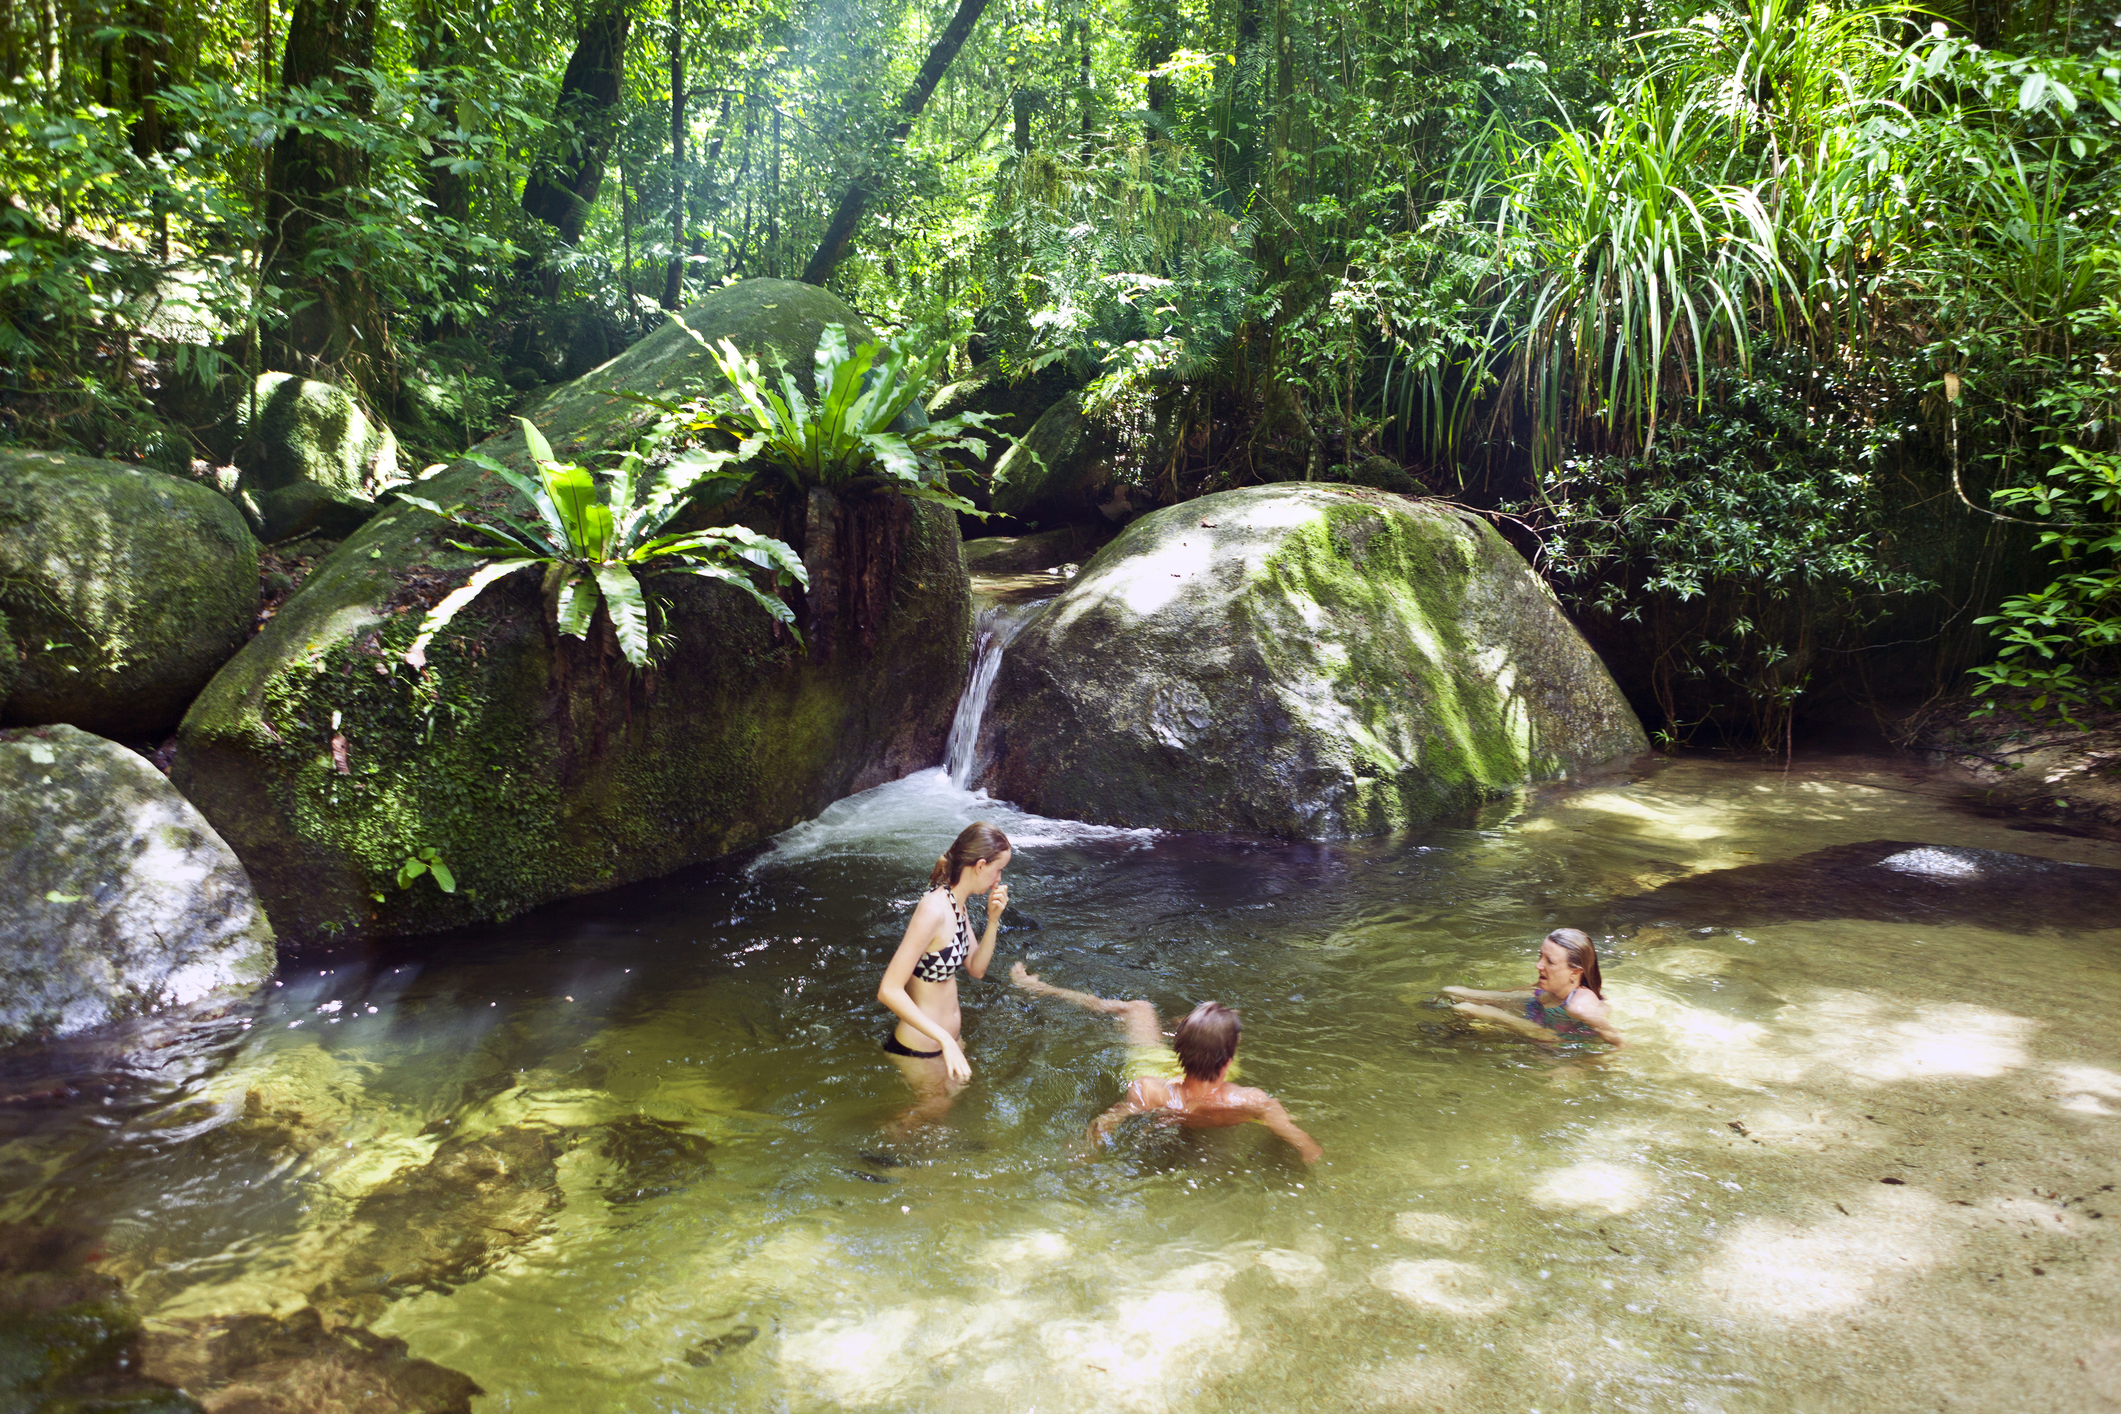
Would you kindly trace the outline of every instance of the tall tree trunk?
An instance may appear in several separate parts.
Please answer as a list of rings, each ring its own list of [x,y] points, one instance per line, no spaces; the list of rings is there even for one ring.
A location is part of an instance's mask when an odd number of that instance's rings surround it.
[[[1134,58],[1137,69],[1151,74],[1170,60],[1175,51],[1180,22],[1175,0],[1136,0],[1132,24],[1136,34]],[[1175,90],[1171,78],[1151,76],[1146,83],[1146,108],[1151,117],[1145,126],[1149,136],[1169,136],[1168,125],[1174,116]]]
[[[450,71],[462,60],[455,25],[445,9],[450,0],[421,0],[417,20],[421,33],[420,66],[428,78],[436,120],[444,133],[456,132],[460,126],[458,75]],[[426,194],[436,217],[468,228],[471,216],[471,183],[465,175],[452,173],[446,163],[424,168]],[[469,293],[469,271],[460,264],[446,285],[452,301],[462,301]],[[453,309],[445,311],[432,330],[437,337],[455,337],[463,332]],[[457,153],[454,143],[445,138],[437,142],[435,158],[446,159]]]
[[[891,128],[887,145],[894,148],[902,143],[942,77],[983,14],[988,0],[962,0],[948,25],[932,45],[921,70],[899,105],[900,120]],[[870,169],[859,172],[848,186],[801,278],[806,283],[823,286],[843,256],[873,193],[874,171]]]
[[[356,194],[367,190],[369,166],[364,150],[291,127],[280,135],[273,148],[266,208],[268,259],[294,286],[306,286],[312,301],[268,337],[266,355],[273,367],[338,377],[371,394],[387,393],[394,380],[394,364],[383,310],[358,261],[315,261],[332,242],[346,240],[345,227],[355,213]],[[281,68],[282,87],[340,83],[352,114],[367,115],[373,98],[366,85],[341,73],[342,68],[366,69],[373,65],[376,0],[297,0],[290,15]]]
[[[686,104],[681,0],[670,0],[669,69],[671,96],[670,124],[672,193],[671,222],[671,254],[660,304],[664,309],[674,311],[682,309],[683,267],[685,256],[684,231],[684,117]]]
[[[594,6],[580,24],[577,44],[563,75],[547,158],[527,181],[521,203],[527,213],[554,228],[563,244],[578,243],[601,183],[605,158],[615,134],[630,16],[626,0],[594,0]]]

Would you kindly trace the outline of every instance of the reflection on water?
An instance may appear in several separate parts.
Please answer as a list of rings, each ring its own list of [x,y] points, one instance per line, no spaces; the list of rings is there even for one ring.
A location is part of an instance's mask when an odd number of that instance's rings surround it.
[[[1558,789],[1492,807],[1470,826],[1330,847],[1103,829],[1025,817],[927,773],[838,806],[751,859],[378,958],[292,966],[255,1016],[70,1096],[48,1087],[0,1109],[0,1220],[94,1233],[93,1263],[147,1312],[156,1368],[197,1379],[240,1320],[314,1362],[369,1360],[381,1380],[476,1380],[479,1410],[1573,1409],[2096,1408],[2121,1394],[2121,1344],[2112,1339],[2121,1083],[2107,999],[2117,986],[2112,874],[2019,864],[1996,850],[2112,868],[2115,848],[1967,820],[1890,777],[1684,762],[1632,781]],[[1312,1170],[1262,1130],[1142,1133],[1095,1163],[1075,1151],[1085,1121],[1117,1096],[1123,1051],[1106,1020],[990,984],[963,983],[973,1080],[944,1129],[888,1138],[910,1097],[883,1057],[875,981],[940,844],[973,818],[994,818],[1018,845],[995,979],[1020,955],[1058,984],[1153,1001],[1167,1018],[1211,995],[1244,1010],[1246,1079],[1276,1092],[1327,1152]],[[1610,1000],[1631,1047],[1613,1057],[1554,1056],[1436,1005],[1440,985],[1527,986],[1533,938],[1565,922],[1605,932]],[[1952,863],[1987,872],[1965,908],[1951,905]]]

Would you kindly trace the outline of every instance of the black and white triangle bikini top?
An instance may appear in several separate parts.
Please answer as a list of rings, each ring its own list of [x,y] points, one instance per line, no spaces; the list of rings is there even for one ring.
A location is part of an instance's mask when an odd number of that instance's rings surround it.
[[[924,953],[916,962],[912,970],[914,976],[930,983],[950,982],[972,950],[973,942],[969,920],[949,889],[941,889],[956,919],[956,929],[953,939],[939,949]]]

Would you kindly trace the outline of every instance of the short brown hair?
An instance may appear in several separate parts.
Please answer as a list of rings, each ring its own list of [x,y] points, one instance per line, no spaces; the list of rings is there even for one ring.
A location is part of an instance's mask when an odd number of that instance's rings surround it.
[[[1176,1028],[1174,1047],[1187,1077],[1199,1080],[1215,1080],[1234,1059],[1241,1033],[1241,1020],[1238,1012],[1215,1001],[1207,1001],[1198,1005]]]

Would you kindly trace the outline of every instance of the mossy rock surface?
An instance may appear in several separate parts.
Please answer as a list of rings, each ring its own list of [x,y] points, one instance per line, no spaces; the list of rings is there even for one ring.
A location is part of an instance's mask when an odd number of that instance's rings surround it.
[[[266,979],[276,962],[273,932],[234,853],[189,803],[142,757],[105,739],[61,725],[0,731],[0,865],[6,868],[12,903],[0,913],[0,1046],[33,1036],[67,1036],[172,1006],[242,992]]]
[[[1000,514],[1043,527],[1074,523],[1103,523],[1098,504],[1109,495],[1116,445],[1107,427],[1085,413],[1081,394],[1071,392],[1048,407],[1019,443],[1004,451],[996,465],[991,486],[992,509]]]
[[[1004,657],[982,732],[983,785],[995,795],[1047,814],[1112,824],[1328,838],[1381,833],[1455,813],[1524,783],[1559,777],[1648,749],[1641,726],[1606,671],[1520,556],[1478,517],[1372,490],[1283,484],[1215,494],[1144,516],[1087,564],[1068,590],[1022,630]]]
[[[0,606],[20,658],[12,690],[0,704],[0,725],[34,725],[63,722],[108,736],[138,740],[168,733],[209,678],[248,639],[258,607],[257,544],[233,504],[206,486],[165,474],[93,459],[43,451],[0,451]]]
[[[383,486],[402,479],[393,431],[337,385],[270,371],[257,378],[255,418],[250,397],[240,399],[235,410],[238,440],[236,459],[244,474],[244,488],[256,492],[279,489],[304,480],[354,495],[370,497]]]
[[[937,761],[970,649],[971,601],[953,516],[941,507],[893,501],[897,548],[881,616],[820,662],[734,590],[682,576],[663,579],[673,644],[652,674],[632,674],[602,640],[554,639],[533,577],[521,574],[486,591],[428,651],[429,671],[417,675],[400,662],[427,605],[469,575],[474,559],[447,547],[443,525],[409,506],[391,505],[316,567],[260,635],[219,674],[185,719],[171,776],[240,854],[284,938],[423,934],[658,875],[751,844],[815,814],[835,799]],[[632,442],[653,414],[611,390],[673,396],[714,370],[705,348],[673,323],[529,412],[561,457],[583,461]],[[829,292],[793,282],[755,280],[719,290],[683,317],[708,344],[728,336],[750,355],[782,357],[807,385],[810,355],[827,321],[866,333],[858,317]],[[462,462],[422,486],[438,502],[506,503],[506,486]],[[443,894],[430,873],[399,889],[399,866],[423,849],[438,850],[458,888]],[[508,431],[477,449],[515,467],[528,467],[521,432]]]
[[[1075,525],[1029,535],[1010,537],[988,537],[964,541],[964,554],[968,572],[977,575],[1004,575],[1045,571],[1068,563],[1082,563],[1114,534],[1110,528],[1093,525]]]

